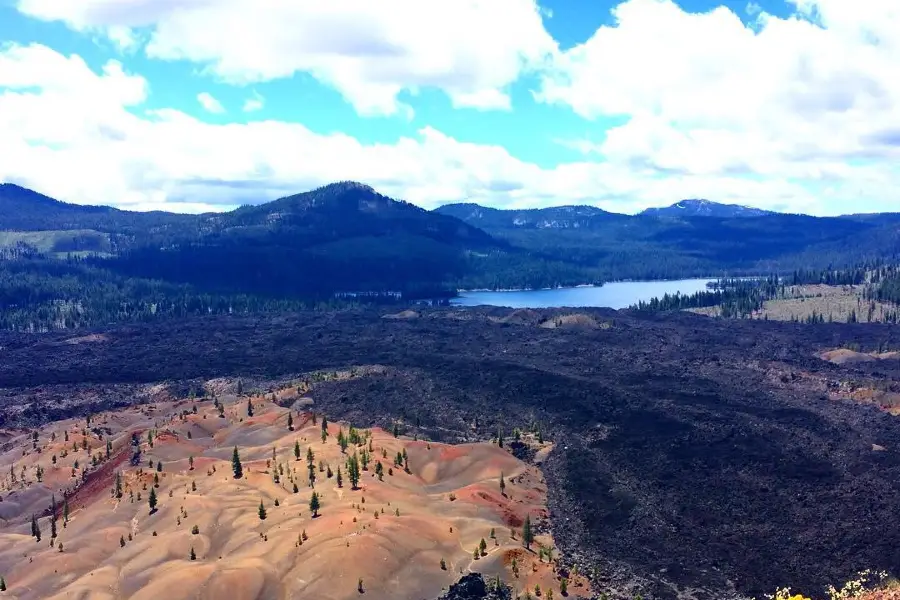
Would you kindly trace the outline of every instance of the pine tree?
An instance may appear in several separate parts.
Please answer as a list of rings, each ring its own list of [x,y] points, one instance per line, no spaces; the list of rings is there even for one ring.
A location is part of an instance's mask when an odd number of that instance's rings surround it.
[[[109,440],[107,440],[106,449],[106,458],[109,459],[111,455],[112,447],[112,442]]]
[[[348,438],[344,435],[343,430],[339,430],[337,441],[341,449],[342,453],[346,453],[346,450],[349,444]]]
[[[150,508],[150,513],[152,514],[156,511],[157,503],[157,496],[155,490],[155,488],[151,487],[150,492],[148,499],[148,503]]]
[[[247,410],[247,416],[252,418],[254,414],[253,410],[252,399],[248,397]]]
[[[327,418],[324,414],[322,417],[321,430],[327,435],[327,429],[328,423]]]
[[[258,510],[259,519],[264,521],[267,517],[267,513],[263,503],[261,499]]]
[[[233,451],[232,464],[234,478],[238,479],[242,478],[243,473],[242,466],[237,446],[235,446]]]
[[[338,488],[342,488],[342,486],[343,480],[341,471],[340,466],[338,466],[336,476],[336,480],[337,486]]]
[[[314,465],[315,456],[311,446],[308,449],[306,458],[309,467],[312,468]]]
[[[124,548],[126,544],[124,536],[120,536],[120,547],[122,547]]]
[[[531,524],[530,515],[526,515],[523,527],[522,535],[522,539],[524,544],[526,548],[530,550],[530,546],[534,541],[534,535]]]
[[[31,535],[36,538],[36,541],[39,542],[41,541],[41,533],[40,529],[39,524],[34,514],[32,514],[31,523]]]
[[[321,442],[324,444],[326,442],[327,438],[327,431],[324,429],[322,429],[321,432]]]
[[[243,394],[243,384],[241,379],[239,379],[237,383],[237,395],[239,396]]]
[[[441,558],[440,563],[440,567],[441,569],[446,571],[447,570],[447,566],[445,561],[444,558]]]
[[[194,458],[191,454],[191,456],[189,456],[189,470],[194,470]]]
[[[351,489],[356,490],[360,477],[360,470],[358,456],[355,454],[347,460],[348,477],[351,483]]]
[[[505,496],[505,492],[506,486],[504,476],[502,472],[501,471],[499,484],[500,490],[502,495]]]
[[[196,554],[194,548],[195,547],[191,547],[190,554],[190,559],[191,561],[195,561],[196,559]]]
[[[318,494],[314,491],[311,497],[309,504],[310,509],[313,514],[313,518],[316,518],[318,516],[318,512],[320,508],[320,502]]]
[[[57,530],[56,521],[55,517],[51,517],[51,545],[52,547],[52,542],[57,536]]]
[[[299,446],[299,441],[295,441],[294,450],[295,459],[298,460],[300,459],[301,451],[300,444]]]
[[[115,497],[120,500],[123,496],[122,483],[121,474],[117,470],[115,478]]]
[[[292,414],[289,410],[288,417],[288,428],[290,431],[294,431]]]

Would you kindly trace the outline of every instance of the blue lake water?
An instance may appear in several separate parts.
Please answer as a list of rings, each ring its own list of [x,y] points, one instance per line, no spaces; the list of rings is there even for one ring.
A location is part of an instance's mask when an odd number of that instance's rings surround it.
[[[606,307],[616,309],[625,308],[642,300],[647,301],[654,297],[660,297],[667,293],[687,295],[707,289],[706,284],[716,280],[712,279],[688,279],[667,281],[637,281],[608,283],[601,286],[590,286],[541,290],[511,291],[484,291],[460,292],[459,297],[451,300],[451,304],[459,306],[469,306],[488,305],[515,308],[582,307]]]

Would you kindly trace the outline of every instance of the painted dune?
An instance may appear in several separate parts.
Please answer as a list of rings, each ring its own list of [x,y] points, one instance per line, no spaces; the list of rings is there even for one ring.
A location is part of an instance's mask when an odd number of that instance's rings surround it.
[[[293,430],[288,429],[288,410],[263,397],[252,398],[254,416],[247,416],[247,398],[225,397],[222,417],[212,400],[167,402],[92,416],[89,426],[85,419],[60,421],[33,432],[3,432],[0,497],[0,572],[8,588],[3,598],[142,599],[228,598],[238,600],[305,597],[336,600],[360,596],[360,579],[367,599],[434,598],[464,573],[477,572],[502,579],[518,590],[541,588],[560,596],[560,581],[548,559],[536,550],[554,546],[551,537],[541,534],[528,552],[521,543],[521,529],[526,516],[536,523],[546,518],[546,488],[539,470],[491,443],[451,446],[395,436],[380,429],[358,431],[363,440],[342,452],[337,436],[349,434],[349,424],[330,423],[323,443],[321,416],[292,412]],[[367,470],[361,470],[358,489],[352,489],[346,463],[348,456],[371,454]],[[244,476],[235,479],[231,461],[234,447],[238,447]],[[309,505],[314,490],[320,498],[319,516],[314,518]],[[55,501],[56,537],[51,538],[51,505]],[[315,486],[310,488],[308,454],[311,450]],[[32,532],[32,513],[42,534],[39,542]],[[147,504],[152,491],[158,502],[155,512]],[[570,592],[585,584],[572,578]],[[131,463],[135,448],[141,449],[136,465]],[[383,468],[381,479],[375,474],[378,461]],[[116,497],[116,478],[121,486],[121,498]],[[505,494],[499,486],[501,472],[505,481]],[[484,538],[485,552],[475,552]],[[339,467],[343,486],[336,482]]]

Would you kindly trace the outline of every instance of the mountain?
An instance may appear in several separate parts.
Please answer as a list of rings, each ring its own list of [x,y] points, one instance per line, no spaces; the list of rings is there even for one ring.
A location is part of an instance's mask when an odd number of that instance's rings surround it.
[[[586,269],[602,280],[627,279],[665,279],[783,272],[801,268],[819,268],[847,266],[870,259],[889,259],[900,256],[900,220],[896,214],[882,214],[848,217],[818,217],[780,213],[701,200],[685,200],[669,207],[650,210],[634,215],[612,213],[588,206],[566,207],[522,211],[485,208],[475,204],[452,204],[440,207],[435,211],[454,216],[516,247],[549,259],[560,260]]]
[[[494,229],[506,228],[537,229],[567,229],[590,228],[594,222],[606,219],[625,218],[625,215],[608,212],[592,206],[563,206],[540,209],[504,210],[485,207],[472,203],[457,203],[440,206],[432,212],[448,215],[479,227]]]
[[[2,183],[0,187],[0,230],[31,231],[44,231],[93,230],[101,232],[132,235],[162,229],[183,229],[198,221],[200,216],[171,213],[159,211],[147,212],[126,211],[107,206],[81,205],[62,202],[26,188],[10,183]]]
[[[456,203],[431,211],[388,197],[361,183],[342,182],[229,212],[192,215],[129,212],[113,208],[67,204],[15,185],[0,186],[0,327],[50,328],[170,314],[284,309],[299,302],[331,300],[338,292],[402,292],[405,297],[433,298],[450,296],[458,289],[542,288],[627,279],[668,279],[766,273],[848,266],[867,260],[900,258],[900,224],[895,215],[868,215],[863,218],[828,218],[772,213],[746,218],[730,206],[728,216],[718,216],[720,205],[685,203],[673,216],[654,214],[622,215],[583,205],[527,210],[505,210]]]
[[[766,215],[779,214],[771,211],[740,205],[718,203],[703,199],[686,199],[666,207],[645,209],[641,214],[650,216],[663,217],[718,217],[723,218],[746,217],[757,217]]]
[[[353,182],[341,182],[255,206],[244,206],[228,213],[200,215],[192,235],[180,235],[131,249],[106,262],[108,267],[127,276],[183,282],[219,292],[261,293],[278,296],[308,295],[341,291],[402,291],[448,289],[449,283],[465,276],[471,269],[470,253],[508,252],[508,245],[479,229],[449,216],[432,213],[406,202],[397,201],[376,192],[371,187]]]

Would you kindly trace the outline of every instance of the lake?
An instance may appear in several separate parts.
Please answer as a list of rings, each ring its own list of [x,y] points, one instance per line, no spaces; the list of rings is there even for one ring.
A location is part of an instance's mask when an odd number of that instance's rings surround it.
[[[660,297],[667,293],[687,295],[706,290],[706,284],[716,279],[685,279],[687,280],[613,282],[598,286],[589,286],[540,290],[510,291],[483,291],[461,292],[458,297],[451,300],[451,305],[462,306],[472,306],[487,305],[515,308],[582,307],[606,307],[616,309],[626,308],[642,300],[647,301],[654,297]]]

